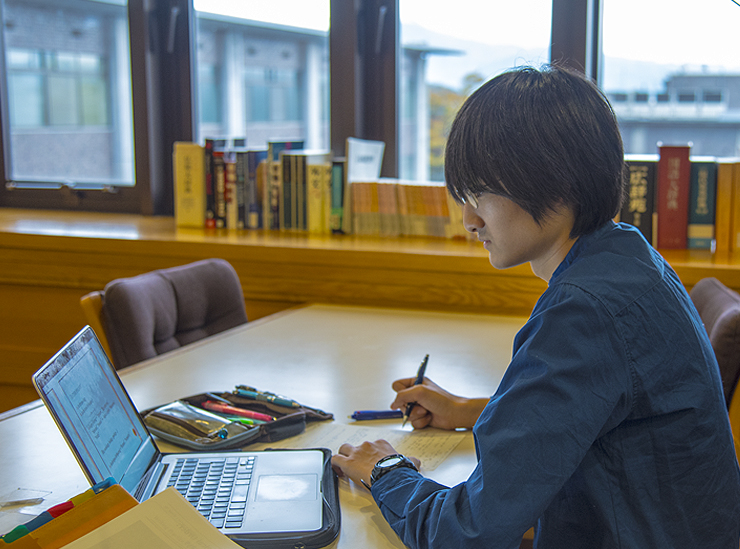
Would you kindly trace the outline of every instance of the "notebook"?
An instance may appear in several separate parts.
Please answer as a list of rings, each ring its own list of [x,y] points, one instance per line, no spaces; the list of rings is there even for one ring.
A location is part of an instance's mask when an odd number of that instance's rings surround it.
[[[161,453],[140,417],[122,383],[92,329],[88,325],[33,375],[33,384],[47,407],[91,484],[112,477],[140,502],[173,485],[214,525],[229,536],[238,537],[244,534],[317,531],[322,528],[322,478],[325,473],[325,454],[321,449],[303,450],[280,450],[260,452]]]

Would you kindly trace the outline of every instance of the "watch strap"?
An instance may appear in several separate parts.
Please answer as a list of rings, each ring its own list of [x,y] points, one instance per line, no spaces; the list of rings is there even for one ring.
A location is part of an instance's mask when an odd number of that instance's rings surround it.
[[[393,454],[380,459],[376,464],[373,469],[370,480],[370,486],[372,486],[377,480],[390,471],[400,468],[410,468],[417,472],[419,470],[410,459],[401,454]],[[392,459],[400,459],[397,463],[384,467],[383,464]]]

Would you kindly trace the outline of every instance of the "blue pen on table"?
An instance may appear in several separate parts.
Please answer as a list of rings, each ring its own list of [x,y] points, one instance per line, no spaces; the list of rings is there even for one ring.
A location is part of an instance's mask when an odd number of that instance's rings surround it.
[[[270,393],[258,391],[254,388],[242,386],[237,386],[234,393],[240,396],[250,399],[268,402],[281,406],[296,408],[300,407],[300,404],[293,400],[277,395]]]
[[[426,354],[418,370],[416,379],[413,385],[419,385],[423,383],[425,373],[429,357],[429,354]],[[408,418],[416,403],[411,401],[407,406],[403,416],[402,428],[407,423]]]
[[[360,411],[355,411],[350,417],[355,420],[371,420],[394,419],[403,417],[401,410],[383,410],[379,411],[373,410],[362,410]]]

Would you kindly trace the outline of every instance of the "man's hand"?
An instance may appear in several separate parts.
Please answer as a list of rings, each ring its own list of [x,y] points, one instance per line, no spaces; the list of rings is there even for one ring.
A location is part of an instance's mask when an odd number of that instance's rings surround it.
[[[391,405],[392,409],[405,410],[407,405],[412,402],[416,403],[408,419],[416,430],[428,426],[450,430],[458,428],[472,428],[486,405],[489,399],[470,399],[454,395],[446,391],[427,378],[419,385],[414,385],[416,378],[404,378],[394,382],[392,387],[397,393],[396,398]]]
[[[378,440],[374,442],[367,441],[356,447],[346,443],[339,448],[339,452],[332,457],[332,466],[336,473],[341,477],[346,477],[359,484],[363,481],[369,487],[372,470],[376,463],[384,457],[397,453],[391,445],[385,440]],[[420,463],[418,459],[409,457],[418,467]]]

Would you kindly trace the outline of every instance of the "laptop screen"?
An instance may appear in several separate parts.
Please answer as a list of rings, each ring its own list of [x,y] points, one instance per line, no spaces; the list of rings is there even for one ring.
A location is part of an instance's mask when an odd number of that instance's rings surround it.
[[[87,327],[79,333],[41,369],[33,376],[34,385],[63,433],[91,483],[97,483],[111,476],[132,494],[136,487],[158,451],[128,395],[125,391],[113,367],[91,328]]]

